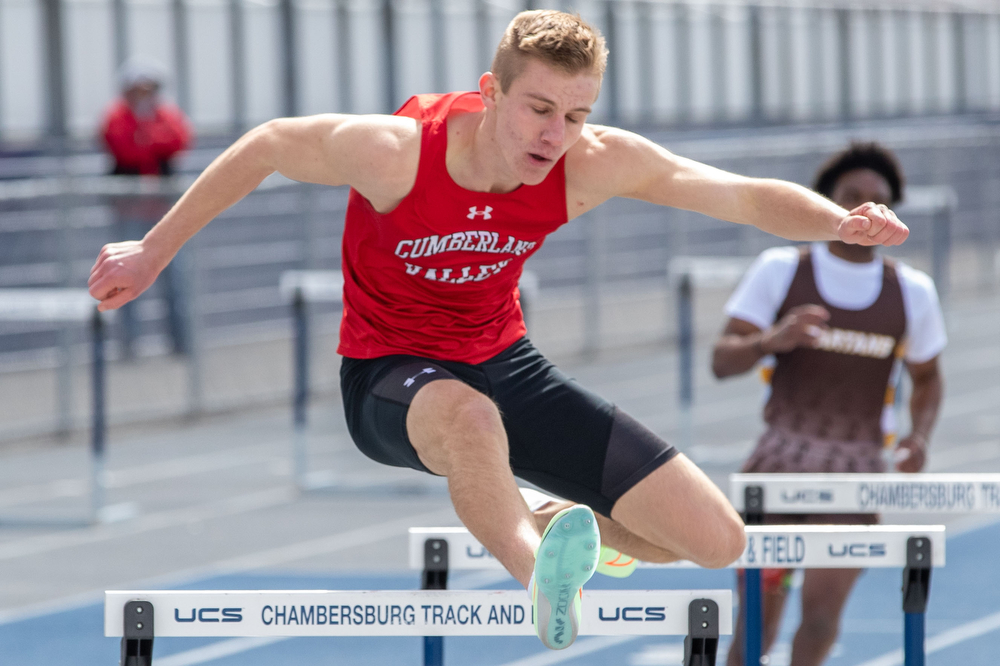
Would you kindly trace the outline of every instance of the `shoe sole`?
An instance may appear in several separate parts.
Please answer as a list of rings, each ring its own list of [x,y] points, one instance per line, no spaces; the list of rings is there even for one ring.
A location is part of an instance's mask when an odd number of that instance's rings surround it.
[[[579,632],[579,619],[574,611],[574,605],[582,587],[596,571],[600,550],[600,538],[594,513],[587,506],[575,505],[557,513],[545,530],[538,550],[534,569],[535,581],[535,618],[537,634],[544,644],[551,649],[563,649],[572,644]]]

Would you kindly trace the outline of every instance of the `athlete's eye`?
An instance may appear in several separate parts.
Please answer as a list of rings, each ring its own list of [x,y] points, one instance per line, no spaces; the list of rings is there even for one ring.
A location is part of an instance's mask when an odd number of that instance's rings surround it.
[[[569,122],[573,124],[578,124],[582,121],[580,119],[574,116],[568,116],[566,117]]]
[[[542,109],[535,107],[533,107],[533,109],[537,114],[541,115],[545,115],[548,113],[548,109]]]

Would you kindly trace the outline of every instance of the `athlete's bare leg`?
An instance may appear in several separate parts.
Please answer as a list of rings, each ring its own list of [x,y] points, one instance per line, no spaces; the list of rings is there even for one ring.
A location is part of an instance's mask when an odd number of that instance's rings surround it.
[[[616,522],[600,514],[595,514],[598,522],[602,543],[620,552],[642,561],[661,563],[676,561],[678,556],[647,541],[632,533]],[[540,507],[533,512],[537,528],[543,531],[558,511],[572,505],[572,502],[559,500],[550,502]]]
[[[534,553],[540,541],[540,533],[530,512],[518,489],[509,462],[508,442],[498,409],[490,399],[458,380],[438,380],[428,384],[418,391],[409,408],[406,423],[408,436],[423,463],[433,472],[447,477],[450,494],[457,514],[467,528],[508,570],[514,577],[527,587],[534,568]]]
[[[718,568],[728,565],[739,557],[745,545],[744,524],[725,496],[713,482],[683,454],[679,454],[656,469],[623,495],[615,504],[611,513],[614,521],[633,534],[663,550],[671,553],[674,559],[687,559],[703,567]]]
[[[862,569],[810,569],[805,571],[802,592],[802,621],[793,641],[791,660],[792,666],[818,666],[823,662],[838,636],[841,612],[857,579],[861,573]]]
[[[762,595],[763,606],[762,611],[763,632],[761,648],[762,654],[768,654],[778,634],[787,595],[787,591],[784,586],[778,586],[773,589],[764,591]],[[739,614],[735,625],[727,659],[727,666],[743,666],[743,659],[745,615],[745,605],[741,603],[739,607]]]
[[[424,386],[413,399],[407,415],[407,432],[422,462],[433,472],[446,476],[455,510],[468,529],[526,587],[534,567],[534,553],[540,540],[540,529],[520,494],[510,467],[507,439],[498,410],[491,400],[458,380],[439,380]],[[612,521],[599,517],[603,540],[611,547],[643,560],[664,562],[683,558],[705,567],[724,567],[739,556],[744,546],[743,523],[724,495],[683,453],[658,468],[622,496],[612,509]]]

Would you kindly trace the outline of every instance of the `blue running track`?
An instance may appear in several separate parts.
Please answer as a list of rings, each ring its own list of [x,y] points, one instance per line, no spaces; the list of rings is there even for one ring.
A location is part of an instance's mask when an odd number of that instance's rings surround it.
[[[934,570],[927,618],[928,666],[985,665],[1000,664],[1000,524],[994,524],[955,536],[948,540],[948,566]],[[154,665],[169,666],[299,666],[304,665],[405,666],[421,664],[421,639],[408,638],[305,638],[280,640],[263,644],[253,639],[160,639],[155,640]],[[581,637],[571,649],[559,653],[546,651],[536,638],[446,638],[445,663],[449,666],[541,666],[552,664],[646,666],[681,663],[681,646],[678,638]],[[103,637],[102,605],[94,604],[0,624],[0,666],[114,666],[118,661],[119,640]],[[828,666],[889,666],[902,662],[892,654],[902,643],[901,574],[900,570],[870,570],[862,577],[847,608],[840,636]],[[414,589],[419,585],[416,573],[307,575],[276,572],[213,577],[177,587],[177,589]],[[624,582],[596,575],[587,588],[707,588],[732,587],[734,578],[732,571],[682,571],[640,570]],[[770,665],[788,664],[788,648],[798,615],[798,598],[791,597],[783,629]],[[455,587],[462,587],[462,576],[454,576]],[[513,580],[494,587],[514,588]],[[729,642],[723,638],[723,654]]]

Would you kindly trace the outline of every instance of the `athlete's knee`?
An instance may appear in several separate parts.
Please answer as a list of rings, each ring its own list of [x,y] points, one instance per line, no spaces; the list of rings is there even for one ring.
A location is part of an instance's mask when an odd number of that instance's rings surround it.
[[[506,444],[503,425],[498,409],[491,399],[480,393],[470,390],[453,404],[449,414],[449,423],[457,439],[474,438],[477,442],[488,443]]]
[[[705,568],[724,568],[739,558],[746,546],[746,538],[743,521],[733,512],[723,512],[711,524],[704,527],[708,533],[696,563]]]
[[[474,443],[481,454],[491,450],[506,452],[506,439],[499,411],[491,399],[463,383],[456,380],[441,380],[429,384],[420,390],[414,399],[408,419],[408,428],[421,439],[427,442],[441,454],[449,458],[464,451],[470,441]]]

